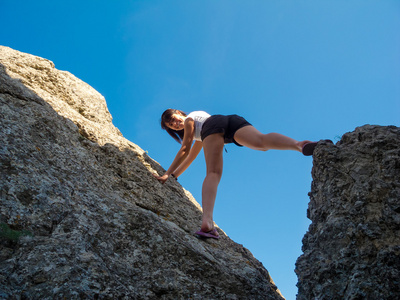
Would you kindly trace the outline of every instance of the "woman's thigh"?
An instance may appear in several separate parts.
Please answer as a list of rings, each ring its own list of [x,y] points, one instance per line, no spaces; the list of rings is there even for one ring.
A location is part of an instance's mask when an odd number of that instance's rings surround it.
[[[207,169],[207,173],[211,172],[222,173],[223,163],[223,158],[224,138],[223,133],[216,133],[208,136],[203,140],[203,148]]]
[[[234,136],[235,141],[241,145],[245,146],[252,149],[259,150],[266,150],[265,145],[263,139],[264,134],[263,134],[254,127],[252,126],[245,126],[236,131],[235,135]]]

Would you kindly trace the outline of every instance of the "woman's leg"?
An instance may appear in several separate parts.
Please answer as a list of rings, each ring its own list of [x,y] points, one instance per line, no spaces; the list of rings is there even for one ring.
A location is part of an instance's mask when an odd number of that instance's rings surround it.
[[[278,133],[272,133],[264,134],[258,131],[255,127],[251,126],[246,126],[241,128],[235,133],[234,138],[236,142],[240,144],[249,148],[257,150],[266,151],[271,149],[282,150],[293,150],[301,152],[304,145],[311,141],[297,141],[291,138]]]
[[[203,215],[201,229],[204,232],[208,232],[214,228],[213,217],[213,212],[217,191],[218,185],[220,181],[222,175],[223,165],[223,154],[224,140],[223,135],[218,133],[207,136],[203,141],[203,146],[206,164],[207,171],[206,176],[203,183],[202,192],[202,199]]]

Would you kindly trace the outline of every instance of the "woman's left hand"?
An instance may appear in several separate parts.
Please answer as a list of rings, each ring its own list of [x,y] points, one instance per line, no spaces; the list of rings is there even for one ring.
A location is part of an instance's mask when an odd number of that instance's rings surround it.
[[[164,184],[167,180],[169,176],[169,175],[166,174],[162,176],[158,176],[155,174],[152,175],[161,183]]]

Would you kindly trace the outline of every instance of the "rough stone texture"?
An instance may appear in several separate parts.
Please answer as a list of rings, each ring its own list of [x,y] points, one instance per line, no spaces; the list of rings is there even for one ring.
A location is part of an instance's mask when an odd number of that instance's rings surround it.
[[[312,222],[303,240],[303,254],[296,263],[296,272],[298,276],[298,299],[400,299],[400,128],[392,126],[387,127],[366,125],[344,135],[338,145],[328,144],[318,146],[314,154],[313,179],[308,214]]]
[[[69,73],[56,70],[53,63],[47,60],[0,46],[0,249],[0,299],[74,299],[78,298],[101,299],[283,299],[265,268],[249,251],[231,240],[219,229],[222,239],[202,241],[192,235],[200,226],[201,208],[191,195],[172,179],[163,186],[152,177],[151,173],[164,171],[140,147],[126,140],[114,126],[104,98],[92,88]]]

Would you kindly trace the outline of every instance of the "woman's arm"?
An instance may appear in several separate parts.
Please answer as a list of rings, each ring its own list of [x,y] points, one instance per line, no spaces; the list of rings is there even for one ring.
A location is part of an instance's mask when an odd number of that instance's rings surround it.
[[[200,152],[202,148],[202,142],[198,141],[196,141],[193,145],[188,156],[187,157],[182,163],[173,173],[173,174],[176,178],[180,176],[191,164]]]
[[[181,147],[170,166],[164,175],[159,177],[155,176],[161,183],[165,183],[169,176],[179,167],[189,154],[191,149],[192,141],[193,143],[194,131],[194,120],[190,118],[185,119],[184,128],[184,135]]]

